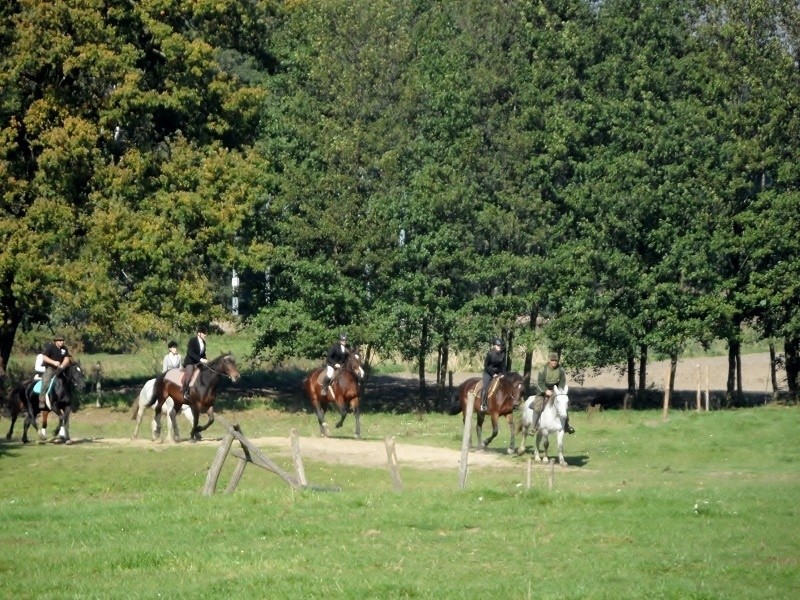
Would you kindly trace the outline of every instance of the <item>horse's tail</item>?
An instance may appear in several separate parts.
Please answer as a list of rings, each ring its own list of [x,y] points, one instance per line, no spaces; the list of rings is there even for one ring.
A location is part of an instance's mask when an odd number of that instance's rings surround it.
[[[459,399],[459,389],[456,389],[453,393],[451,397],[451,403],[448,409],[448,414],[452,416],[461,413],[462,411],[461,403]]]
[[[134,399],[132,403],[131,410],[131,420],[136,420],[139,406],[139,396],[137,395]]]

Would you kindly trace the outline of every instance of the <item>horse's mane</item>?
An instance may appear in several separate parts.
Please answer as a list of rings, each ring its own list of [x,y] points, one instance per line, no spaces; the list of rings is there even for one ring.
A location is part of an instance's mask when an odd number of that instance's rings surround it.
[[[232,354],[229,352],[220,355],[209,362],[209,366],[211,366],[215,368],[227,360],[232,358]]]

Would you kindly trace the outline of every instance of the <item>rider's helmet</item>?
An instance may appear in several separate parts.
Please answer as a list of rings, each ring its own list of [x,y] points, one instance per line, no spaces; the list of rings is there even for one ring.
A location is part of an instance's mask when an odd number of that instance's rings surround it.
[[[502,339],[500,338],[495,338],[492,343],[494,345],[498,346],[502,349],[505,345]]]
[[[346,333],[343,332],[339,334],[338,340],[343,343],[347,342],[347,340],[348,338]]]

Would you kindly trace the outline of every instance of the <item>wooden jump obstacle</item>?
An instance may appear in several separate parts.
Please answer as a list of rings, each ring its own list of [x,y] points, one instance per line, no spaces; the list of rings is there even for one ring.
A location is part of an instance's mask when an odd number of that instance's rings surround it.
[[[225,460],[229,453],[236,457],[237,463],[227,487],[224,493],[232,493],[238,484],[248,463],[250,463],[276,474],[295,490],[309,489],[319,491],[340,491],[340,487],[328,487],[309,484],[306,479],[299,448],[299,440],[295,428],[291,432],[293,456],[296,476],[284,470],[262,452],[244,436],[238,424],[231,424],[221,417],[216,415],[216,420],[226,428],[226,434],[221,441],[213,462],[208,472],[202,495],[213,495]],[[231,451],[231,447],[235,439],[241,444],[241,451]]]

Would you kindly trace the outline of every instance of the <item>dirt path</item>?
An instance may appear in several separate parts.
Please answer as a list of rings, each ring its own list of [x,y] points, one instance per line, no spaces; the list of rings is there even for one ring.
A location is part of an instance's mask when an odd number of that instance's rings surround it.
[[[388,461],[384,442],[336,438],[305,437],[300,440],[301,452],[306,459],[336,464],[375,467],[385,467]],[[698,367],[703,387],[707,371],[709,388],[713,393],[725,390],[727,375],[727,357],[704,358],[679,360],[676,376],[676,391],[690,392],[697,389]],[[460,451],[442,448],[396,443],[396,452],[400,466],[407,465],[427,469],[459,469]],[[745,392],[768,394],[771,390],[768,353],[746,355],[742,356],[743,388]],[[609,370],[588,377],[581,383],[571,382],[569,387],[577,393],[607,389],[624,390],[626,383],[626,375]],[[469,466],[486,467],[519,468],[522,459],[515,460],[506,455],[506,449],[498,446],[483,452],[470,452]],[[86,438],[74,440],[75,444],[90,447],[100,447],[112,445],[134,446],[163,451],[176,446],[172,443],[155,444],[145,437],[135,440],[128,438]],[[282,462],[290,460],[291,450],[289,437],[262,437],[250,440],[259,448]],[[380,394],[382,386],[401,387],[400,395],[413,395],[417,385],[415,378],[410,375],[385,378],[374,382]],[[663,382],[667,367],[667,360],[649,365],[648,387],[663,389]],[[200,444],[216,448],[221,437],[204,439]],[[472,374],[459,374],[454,379],[455,385]],[[178,447],[192,447],[190,442],[182,442]],[[785,373],[781,372],[782,383],[785,387]]]
[[[335,464],[369,467],[385,467],[388,463],[387,453],[385,443],[381,441],[369,441],[341,438],[325,438],[303,437],[300,441],[301,454],[307,459]],[[396,443],[395,447],[400,467],[405,465],[426,469],[458,469],[460,462],[460,451],[443,448]],[[176,447],[172,442],[156,444],[148,439],[110,438],[85,439],[75,439],[73,445],[112,446],[129,446],[163,450]],[[521,463],[509,459],[504,448],[499,448],[478,452],[469,452],[469,466],[492,467],[516,467]],[[291,457],[291,444],[289,438],[273,437],[250,438],[251,442],[268,455],[275,458],[280,458],[282,462]],[[217,447],[222,438],[209,438],[197,443],[185,442],[177,443],[178,447],[202,446]]]

